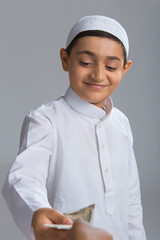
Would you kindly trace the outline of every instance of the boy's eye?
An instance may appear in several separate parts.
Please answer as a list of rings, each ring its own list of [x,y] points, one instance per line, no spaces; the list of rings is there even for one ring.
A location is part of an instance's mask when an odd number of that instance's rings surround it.
[[[80,64],[84,66],[88,66],[93,65],[91,64],[93,63],[89,62],[80,61]]]
[[[118,68],[116,68],[110,66],[106,66],[106,69],[110,71],[114,71]]]

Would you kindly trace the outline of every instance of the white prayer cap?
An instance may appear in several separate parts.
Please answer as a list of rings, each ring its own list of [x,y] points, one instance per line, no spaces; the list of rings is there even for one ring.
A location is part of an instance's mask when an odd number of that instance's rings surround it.
[[[94,30],[98,30],[110,33],[111,34],[118,38],[123,44],[126,50],[126,53],[128,57],[129,47],[129,43],[127,34],[125,30],[121,25],[120,23],[113,19],[105,16],[97,15],[92,15],[90,16],[86,16],[80,19],[72,28],[69,33],[67,40],[66,47],[68,47],[72,40],[80,33],[85,31]]]

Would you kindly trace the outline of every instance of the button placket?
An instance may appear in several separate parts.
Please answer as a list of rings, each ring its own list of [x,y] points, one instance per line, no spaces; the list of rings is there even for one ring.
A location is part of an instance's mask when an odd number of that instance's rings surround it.
[[[105,133],[106,130],[104,128],[102,123],[98,123],[100,124],[97,124],[96,133],[97,131],[97,137],[99,148],[100,163],[102,172],[103,182],[104,180],[105,191],[106,209],[107,213],[111,215],[113,214],[114,210],[114,194],[115,196],[114,190],[113,179],[112,175],[110,158],[109,151],[107,145],[107,141]]]

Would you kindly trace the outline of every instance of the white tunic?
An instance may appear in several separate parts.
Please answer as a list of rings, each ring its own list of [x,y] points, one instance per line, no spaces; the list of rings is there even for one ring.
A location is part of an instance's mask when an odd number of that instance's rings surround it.
[[[142,220],[142,208],[141,204],[139,180],[135,158],[133,150],[133,141],[130,126],[127,117],[117,109],[112,106],[112,102],[110,98],[106,99],[105,104],[106,112],[103,110],[79,98],[69,86],[65,95],[57,100],[44,105],[28,114],[24,121],[21,134],[20,149],[16,159],[13,163],[4,185],[3,190],[3,194],[15,221],[28,239],[34,239],[31,227],[32,213],[39,208],[55,208],[63,213],[76,211],[91,204],[95,203],[95,209],[93,225],[105,229],[112,234],[115,240],[146,240]]]

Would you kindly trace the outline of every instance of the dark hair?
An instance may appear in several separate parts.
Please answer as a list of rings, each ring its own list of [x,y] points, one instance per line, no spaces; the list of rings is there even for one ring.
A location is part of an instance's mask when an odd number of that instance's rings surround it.
[[[127,57],[126,50],[123,44],[118,38],[111,34],[110,33],[98,30],[90,30],[88,31],[84,31],[80,33],[74,38],[66,49],[67,55],[70,56],[72,48],[74,47],[78,39],[82,37],[89,36],[105,37],[111,39],[112,39],[120,44],[122,47],[124,58],[124,65],[122,66],[125,66],[127,62]]]

